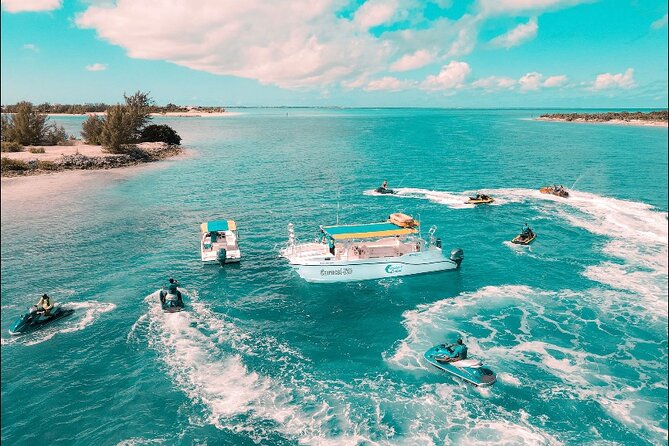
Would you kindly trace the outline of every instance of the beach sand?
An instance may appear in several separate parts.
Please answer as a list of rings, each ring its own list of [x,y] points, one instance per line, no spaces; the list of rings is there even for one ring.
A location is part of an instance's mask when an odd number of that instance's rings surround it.
[[[27,161],[31,160],[50,161],[56,161],[62,156],[81,154],[87,157],[113,157],[118,155],[107,153],[102,150],[102,146],[96,145],[89,145],[78,139],[73,145],[69,146],[28,146],[25,151],[19,152],[3,152],[1,157]],[[144,143],[136,144],[140,148],[148,149],[160,147],[164,144],[157,141],[157,143]],[[46,153],[32,153],[28,151],[31,148],[43,148]]]

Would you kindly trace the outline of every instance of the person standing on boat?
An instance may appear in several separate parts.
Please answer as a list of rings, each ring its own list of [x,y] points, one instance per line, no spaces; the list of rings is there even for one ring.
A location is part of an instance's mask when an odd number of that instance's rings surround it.
[[[335,253],[335,243],[333,238],[332,237],[328,237],[328,245],[329,251],[334,257]]]
[[[40,308],[44,310],[44,315],[47,316],[49,315],[50,311],[53,307],[54,306],[52,302],[51,303],[51,299],[46,293],[41,296],[38,302],[35,306],[39,310]]]

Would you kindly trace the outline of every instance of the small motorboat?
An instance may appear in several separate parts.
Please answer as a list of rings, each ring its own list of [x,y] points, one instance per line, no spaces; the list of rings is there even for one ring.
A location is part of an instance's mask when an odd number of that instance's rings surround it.
[[[381,194],[395,194],[397,193],[395,190],[384,187],[381,186],[374,190],[378,193]]]
[[[169,293],[167,289],[162,289],[159,295],[163,311],[167,313],[173,313],[182,311],[184,308],[184,304],[182,295],[181,291],[177,291],[176,294]]]
[[[241,258],[241,254],[238,242],[239,236],[236,222],[232,220],[216,220],[207,222],[201,223],[201,240],[200,249],[202,262],[207,263],[217,263],[222,266],[228,263],[234,263],[239,262]]]
[[[568,198],[569,197],[569,193],[565,190],[563,186],[554,185],[552,186],[545,186],[540,188],[540,192],[546,194],[550,194],[564,198]]]
[[[524,231],[520,234],[513,238],[511,242],[515,244],[525,245],[529,245],[536,237],[536,235],[532,230],[528,228],[528,230]]]
[[[481,204],[488,204],[494,202],[494,199],[488,195],[484,194],[478,194],[477,192],[476,196],[467,198],[469,200],[464,203],[468,204],[472,204],[476,205]]]
[[[496,381],[496,376],[493,371],[483,366],[481,362],[477,360],[469,359],[452,360],[448,355],[448,346],[442,344],[433,347],[424,353],[424,358],[431,364],[441,370],[457,377],[477,387],[485,387],[493,385]]]
[[[71,315],[74,311],[74,309],[64,307],[58,302],[51,310],[47,316],[44,310],[40,310],[35,306],[29,308],[25,314],[21,314],[12,325],[9,331],[10,335],[17,335],[31,332],[51,323],[64,317]]]

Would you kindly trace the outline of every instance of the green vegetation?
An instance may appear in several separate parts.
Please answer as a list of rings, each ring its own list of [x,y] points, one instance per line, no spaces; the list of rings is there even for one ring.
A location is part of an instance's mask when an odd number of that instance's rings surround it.
[[[176,131],[167,125],[149,125],[142,130],[140,137],[142,142],[164,142],[171,145],[179,145],[181,142],[181,138]]]
[[[82,125],[82,129],[81,134],[84,141],[88,144],[97,145],[101,145],[100,135],[104,126],[105,120],[97,115],[89,115],[86,121]]]
[[[41,113],[29,102],[21,102],[17,104],[15,114],[11,115],[2,115],[1,120],[1,138],[3,142],[14,142],[23,146],[30,145],[55,145],[67,140],[67,136],[63,127],[48,123],[48,118],[46,114]]]
[[[106,112],[112,105],[101,103],[73,104],[50,104],[49,102],[34,106],[40,113],[53,114],[82,114]],[[204,106],[190,107],[180,106],[170,103],[164,106],[159,106],[151,104],[149,108],[149,113],[187,112],[192,109],[201,112],[209,113],[212,112],[223,112],[226,110],[222,107],[210,107]],[[20,103],[19,104],[7,105],[1,107],[1,113],[16,113]]]
[[[129,150],[128,145],[134,142],[133,135],[132,119],[129,110],[123,105],[116,105],[107,110],[106,116],[103,120],[102,129],[100,133],[100,143],[111,153],[124,153]]]
[[[39,160],[37,163],[37,168],[41,170],[51,170],[55,171],[56,170],[60,170],[60,166],[56,163],[52,161],[45,161]]]
[[[617,112],[595,113],[563,113],[545,114],[541,115],[541,118],[548,119],[555,119],[569,121],[580,120],[584,121],[603,122],[614,120],[627,121],[635,120],[642,121],[653,121],[668,122],[668,110],[662,110],[660,111],[654,111],[646,113],[642,112]]]
[[[134,150],[132,144],[147,141],[146,136],[157,138],[161,137],[164,139],[151,139],[151,141],[163,141],[169,144],[179,144],[182,138],[168,125],[156,126],[150,126],[152,101],[148,94],[139,91],[130,96],[124,95],[125,103],[116,105],[108,108],[104,117],[90,116],[82,125],[82,134],[86,142],[92,144],[101,144],[108,152],[116,154],[128,154]],[[157,127],[161,130],[151,130]]]
[[[29,165],[25,161],[2,157],[0,165],[0,169],[3,173],[12,171],[15,172],[22,172],[30,169]]]
[[[4,152],[20,152],[24,150],[24,148],[21,144],[11,141],[2,141],[1,144],[1,151]]]

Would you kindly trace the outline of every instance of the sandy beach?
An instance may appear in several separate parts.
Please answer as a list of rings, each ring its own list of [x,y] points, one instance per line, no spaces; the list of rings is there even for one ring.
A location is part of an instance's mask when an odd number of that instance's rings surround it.
[[[626,120],[605,120],[600,121],[580,119],[569,120],[565,119],[557,118],[548,118],[538,117],[533,120],[542,121],[565,122],[573,123],[590,124],[602,124],[621,125],[634,126],[657,127],[668,127],[668,123],[664,121],[655,121],[633,120],[626,121]]]
[[[32,166],[27,169],[18,170],[12,169],[2,171],[3,187],[5,187],[4,178],[43,175],[52,175],[76,172],[117,170],[123,169],[167,159],[176,159],[192,155],[192,151],[186,150],[180,146],[170,146],[161,142],[148,142],[136,144],[137,150],[129,154],[113,154],[103,151],[102,146],[88,145],[79,140],[70,146],[30,146],[29,148],[43,148],[45,153],[32,153],[27,150],[22,152],[2,152],[3,165],[6,159],[17,160]]]
[[[19,152],[3,152],[1,157],[27,161],[31,160],[48,161],[55,161],[59,159],[63,156],[80,155],[88,157],[116,157],[120,155],[110,153],[103,151],[102,146],[96,145],[89,145],[78,139],[72,146],[28,146],[25,151]],[[164,143],[156,142],[150,143],[141,143],[136,146],[142,149],[155,149],[163,146]],[[28,149],[40,149],[44,149],[45,153],[31,153]]]

